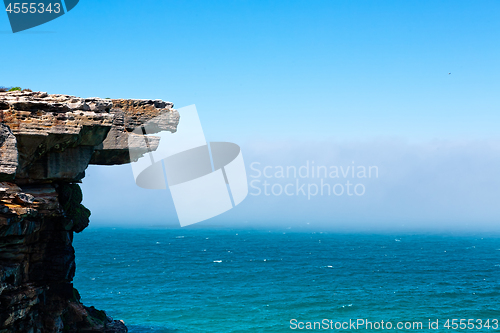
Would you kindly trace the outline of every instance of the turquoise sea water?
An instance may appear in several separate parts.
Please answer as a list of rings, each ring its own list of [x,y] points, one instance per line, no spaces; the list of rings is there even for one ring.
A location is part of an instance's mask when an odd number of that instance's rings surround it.
[[[494,319],[500,320],[500,238],[486,235],[462,236],[427,235],[380,235],[301,232],[192,229],[134,229],[90,228],[75,236],[77,267],[75,283],[84,303],[107,311],[114,319],[123,319],[132,332],[291,332],[291,318],[301,322],[329,320],[336,322],[363,319],[373,322],[423,322],[423,329],[406,330],[424,332],[479,331],[496,332]],[[444,327],[446,319],[460,319],[489,320],[489,328],[478,329],[479,321],[472,330],[448,329]],[[439,330],[428,330],[428,320],[439,320]],[[361,325],[358,330],[372,331]]]

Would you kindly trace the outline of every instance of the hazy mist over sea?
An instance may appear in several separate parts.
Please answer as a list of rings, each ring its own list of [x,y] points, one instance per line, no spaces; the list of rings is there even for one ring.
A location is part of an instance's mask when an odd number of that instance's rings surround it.
[[[498,231],[500,188],[500,140],[438,140],[417,143],[402,139],[376,139],[369,141],[332,141],[257,141],[241,143],[249,185],[249,195],[240,205],[221,215],[203,222],[196,226],[307,228],[332,229],[349,231],[427,231],[458,231],[463,230]],[[84,203],[92,212],[92,225],[178,226],[177,216],[168,190],[144,190],[135,185],[130,165],[111,167],[90,167],[83,181]],[[327,183],[330,187],[330,196],[326,185],[321,196],[321,185]],[[320,166],[326,167],[328,174],[323,171],[317,172]],[[358,174],[361,168],[366,168],[366,175]],[[348,195],[346,181],[352,184]],[[367,169],[371,167],[373,171],[370,178]],[[267,191],[264,187],[264,181],[268,182]],[[360,184],[355,194],[353,187]],[[291,184],[285,193],[284,186]],[[338,184],[334,195],[333,187]],[[335,167],[338,172],[331,174]]]

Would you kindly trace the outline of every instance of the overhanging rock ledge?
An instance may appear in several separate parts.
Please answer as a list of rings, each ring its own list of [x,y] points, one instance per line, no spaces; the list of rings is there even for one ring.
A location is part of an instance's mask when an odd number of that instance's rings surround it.
[[[82,304],[77,290],[73,288],[72,280],[75,274],[75,256],[72,244],[74,232],[81,232],[89,225],[90,211],[81,204],[82,195],[78,182],[82,179],[89,164],[108,165],[129,163],[129,133],[148,122],[148,132],[170,131],[175,133],[180,117],[172,103],[156,100],[83,98],[39,92],[0,92],[0,333],[29,332],[128,332],[123,322],[114,320],[103,311]],[[141,137],[131,148],[138,152],[146,152],[148,148]],[[156,148],[160,139],[148,137],[150,148]]]

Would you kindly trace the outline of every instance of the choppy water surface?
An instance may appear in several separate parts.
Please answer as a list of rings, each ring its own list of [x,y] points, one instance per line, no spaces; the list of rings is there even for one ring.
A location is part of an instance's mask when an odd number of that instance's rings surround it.
[[[290,320],[315,321],[330,319],[335,322],[361,318],[373,321],[421,321],[426,329],[429,319],[440,319],[440,331],[454,331],[443,328],[444,319],[500,319],[500,237],[476,236],[380,235],[263,231],[191,229],[134,229],[90,228],[75,236],[77,263],[75,286],[80,292],[84,303],[107,311],[114,318],[124,320],[131,332],[290,332]],[[493,327],[478,329],[472,331],[495,331]]]

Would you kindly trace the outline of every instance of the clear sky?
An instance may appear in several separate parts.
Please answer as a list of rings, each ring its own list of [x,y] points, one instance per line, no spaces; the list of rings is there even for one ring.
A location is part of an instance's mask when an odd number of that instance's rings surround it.
[[[159,98],[174,102],[177,108],[196,103],[208,140],[237,142],[242,146],[247,167],[253,162],[302,165],[308,160],[322,160],[329,165],[348,165],[353,162],[380,166],[380,176],[367,191],[362,202],[345,198],[333,205],[324,198],[305,202],[300,199],[249,197],[240,208],[206,223],[238,220],[249,224],[267,219],[282,223],[304,223],[307,218],[324,225],[349,221],[351,226],[383,220],[388,226],[405,224],[454,226],[456,222],[493,227],[500,218],[500,211],[496,204],[500,198],[498,169],[499,164],[500,83],[500,1],[174,1],[82,0],[71,12],[49,23],[25,32],[12,35],[6,14],[0,15],[0,45],[4,58],[0,65],[0,85],[17,86],[56,93],[117,98]],[[151,195],[120,182],[118,175],[127,175],[131,167],[125,166],[110,172],[105,168],[91,168],[84,183],[87,205],[93,210],[96,221],[110,221],[120,201],[127,208],[137,201],[152,202]],[[116,205],[105,204],[96,195],[104,190],[116,199]],[[175,215],[167,194],[165,201],[169,214],[168,223],[175,224]],[[122,197],[119,187],[126,186],[129,199]],[[153,209],[152,216],[158,216],[159,210]],[[140,219],[140,208],[134,219]]]

